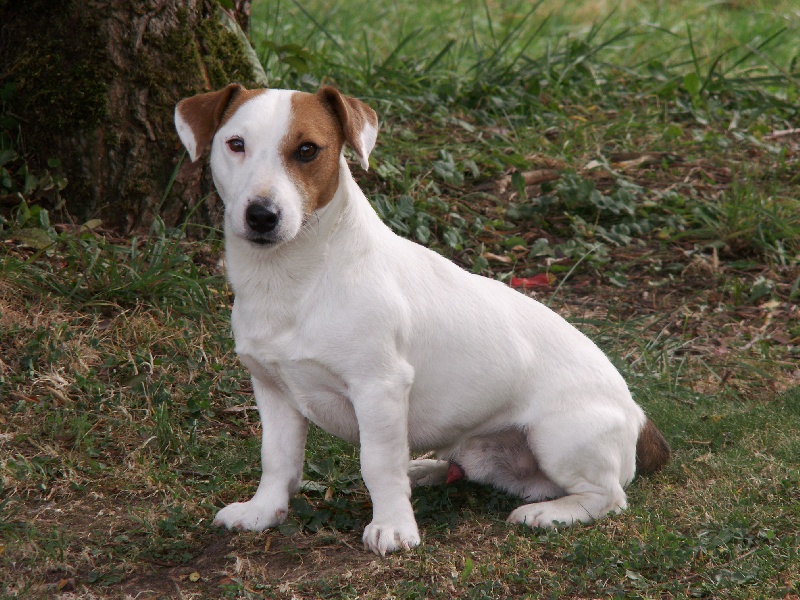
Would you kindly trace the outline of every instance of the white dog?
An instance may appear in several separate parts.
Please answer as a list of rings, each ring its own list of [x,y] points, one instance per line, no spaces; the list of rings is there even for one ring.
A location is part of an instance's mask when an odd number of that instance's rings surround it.
[[[308,421],[360,447],[361,472],[373,503],[373,519],[362,536],[366,548],[379,554],[419,545],[420,537],[410,501],[412,485],[438,483],[464,476],[518,495],[528,502],[512,512],[507,520],[539,528],[590,521],[626,507],[625,487],[639,471],[655,471],[670,457],[667,443],[633,400],[621,375],[597,346],[550,309],[499,282],[468,273],[436,253],[400,237],[383,224],[352,177],[342,151],[347,141],[365,169],[377,136],[378,120],[372,108],[327,86],[315,94],[273,89],[247,90],[234,83],[224,89],[187,98],[177,105],[175,119],[179,135],[193,162],[211,145],[210,160],[214,180],[225,207],[227,273],[236,296],[231,319],[238,355],[250,371],[263,428],[261,480],[253,499],[220,509],[214,523],[241,530],[262,530],[285,521],[290,497],[300,488]],[[410,460],[410,451],[434,450],[442,460]]]

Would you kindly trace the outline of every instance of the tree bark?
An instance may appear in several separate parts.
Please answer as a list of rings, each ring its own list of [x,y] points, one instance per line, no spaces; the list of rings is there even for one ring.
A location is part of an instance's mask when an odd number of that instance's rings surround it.
[[[184,155],[174,130],[173,113],[176,102],[185,96],[222,87],[235,80],[247,86],[266,85],[266,77],[240,25],[249,25],[250,0],[236,0],[227,12],[214,0],[0,0],[0,86],[15,86],[5,109],[20,123],[20,133],[32,170],[54,158],[58,159],[69,183],[62,193],[66,209],[77,221],[100,217],[106,225],[127,231],[149,226],[158,214],[168,226],[178,225],[191,216],[191,223],[219,225],[221,213],[205,163],[190,164]]]

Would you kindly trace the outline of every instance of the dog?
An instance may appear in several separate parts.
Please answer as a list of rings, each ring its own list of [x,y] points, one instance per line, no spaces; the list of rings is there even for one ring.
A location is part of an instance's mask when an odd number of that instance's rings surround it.
[[[213,523],[232,529],[261,531],[286,520],[290,497],[300,489],[308,422],[359,446],[361,474],[372,500],[373,516],[362,536],[365,548],[379,555],[419,545],[421,541],[410,498],[412,485],[431,485],[462,478],[495,486],[526,501],[509,515],[509,522],[544,528],[591,521],[626,508],[625,487],[638,471],[653,472],[669,460],[667,442],[633,399],[623,378],[596,344],[547,307],[500,282],[467,272],[437,253],[396,235],[381,221],[350,173],[343,149],[347,143],[365,170],[377,139],[378,117],[368,105],[327,86],[314,93],[273,89],[250,90],[234,83],[223,89],[186,98],[175,107],[175,126],[192,162],[209,149],[212,176],[223,203],[227,275],[235,295],[231,322],[238,356],[250,372],[262,426],[262,476],[253,498],[221,508]],[[410,460],[411,452],[434,450],[438,458]]]

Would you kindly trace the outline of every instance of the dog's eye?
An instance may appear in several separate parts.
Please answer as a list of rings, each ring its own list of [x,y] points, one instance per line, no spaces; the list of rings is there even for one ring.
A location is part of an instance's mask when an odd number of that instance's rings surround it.
[[[226,141],[229,148],[232,152],[239,153],[243,153],[245,150],[245,143],[243,139],[238,137],[234,137]]]
[[[318,152],[319,148],[315,144],[311,143],[304,143],[299,146],[296,152],[296,155],[299,160],[303,162],[309,162],[315,158]]]

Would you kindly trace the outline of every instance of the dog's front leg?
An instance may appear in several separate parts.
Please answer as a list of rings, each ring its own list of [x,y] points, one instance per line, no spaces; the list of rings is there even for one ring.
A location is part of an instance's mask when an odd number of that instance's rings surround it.
[[[289,499],[300,488],[308,421],[285,400],[282,391],[273,385],[267,384],[253,377],[253,386],[262,426],[262,474],[256,493],[250,501],[231,504],[218,511],[213,523],[233,529],[259,531],[282,523],[287,517]]]
[[[363,541],[367,549],[381,556],[402,548],[406,549],[416,546],[421,542],[410,499],[411,489],[407,472],[409,464],[408,425],[408,396],[411,382],[402,377],[400,383],[372,387],[368,390],[363,390],[360,399],[354,403],[359,426],[361,465],[362,476],[371,496],[373,507],[373,520],[364,530]]]

